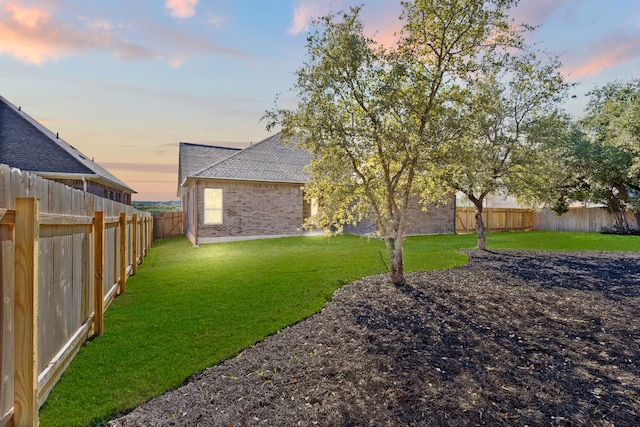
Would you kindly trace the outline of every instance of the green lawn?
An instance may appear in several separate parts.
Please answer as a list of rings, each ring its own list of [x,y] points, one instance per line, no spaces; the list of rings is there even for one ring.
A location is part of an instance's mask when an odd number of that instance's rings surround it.
[[[282,328],[306,318],[321,309],[337,288],[360,277],[385,272],[389,261],[382,241],[344,235],[330,238],[324,236],[287,238],[202,245],[196,249],[184,238],[156,241],[135,276],[128,280],[126,293],[115,299],[105,314],[105,334],[82,347],[40,411],[40,425],[44,427],[98,425],[117,414],[179,385],[193,373],[231,357]],[[640,251],[640,238],[633,236],[609,236],[592,233],[569,233],[526,232],[488,234],[488,248],[575,250],[586,249]],[[475,235],[438,235],[406,238],[404,246],[406,271],[446,268],[463,265],[467,258],[457,250],[475,246]]]

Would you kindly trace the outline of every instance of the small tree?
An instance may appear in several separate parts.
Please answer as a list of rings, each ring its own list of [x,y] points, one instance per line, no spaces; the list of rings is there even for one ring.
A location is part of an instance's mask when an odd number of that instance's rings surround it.
[[[447,182],[452,188],[465,194],[477,209],[475,215],[477,239],[477,248],[483,250],[486,246],[485,228],[482,216],[484,200],[490,194],[503,191],[530,202],[536,192],[533,186],[553,172],[544,146],[554,137],[552,122],[562,116],[557,107],[566,92],[567,85],[558,71],[559,63],[556,58],[544,63],[537,59],[533,52],[516,57],[512,57],[488,70],[477,74],[469,83],[467,94],[460,102],[460,144],[454,154],[456,167],[445,174]]]
[[[412,2],[402,2],[404,27],[394,49],[386,50],[364,35],[362,22],[358,18],[359,8],[353,8],[347,13],[327,16],[316,21],[315,31],[308,38],[308,61],[299,68],[294,89],[298,98],[298,107],[292,110],[276,109],[267,113],[271,127],[280,124],[285,138],[297,137],[298,144],[311,152],[310,179],[305,188],[307,197],[320,199],[319,226],[340,228],[344,224],[368,218],[375,222],[378,234],[384,239],[391,262],[391,280],[396,286],[404,283],[402,244],[410,198],[421,195],[424,203],[440,200],[445,191],[436,177],[443,166],[455,134],[452,119],[456,116],[450,100],[460,92],[465,77],[482,68],[495,52],[505,48],[518,48],[522,43],[522,35],[508,24],[507,12],[516,0],[417,0]]]

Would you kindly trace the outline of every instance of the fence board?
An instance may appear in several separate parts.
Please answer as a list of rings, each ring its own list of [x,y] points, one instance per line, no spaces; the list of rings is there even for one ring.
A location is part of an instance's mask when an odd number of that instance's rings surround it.
[[[17,425],[38,425],[37,377],[38,373],[37,359],[38,347],[37,343],[38,333],[37,309],[38,303],[38,242],[39,238],[38,213],[39,206],[36,199],[17,198],[15,202],[16,210],[15,239],[15,298],[14,313],[15,317],[14,350],[14,420]]]
[[[13,406],[14,387],[13,374],[14,370],[13,353],[13,344],[14,340],[13,333],[14,328],[13,321],[14,317],[13,310],[14,280],[14,254],[15,246],[13,241],[2,241],[2,286],[0,286],[0,379],[0,420],[8,416]]]

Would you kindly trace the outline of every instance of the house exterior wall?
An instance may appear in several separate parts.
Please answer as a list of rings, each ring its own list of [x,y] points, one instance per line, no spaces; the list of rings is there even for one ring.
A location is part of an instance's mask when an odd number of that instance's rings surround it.
[[[418,199],[411,200],[407,217],[407,225],[405,231],[405,235],[446,234],[451,233],[455,233],[455,217],[456,211],[455,194],[452,194],[445,202],[438,204],[433,204],[429,206],[424,210]]]
[[[124,192],[121,190],[106,186],[93,181],[87,180],[86,185],[86,192],[111,200],[125,204],[131,205],[131,193]],[[53,180],[79,190],[84,191],[85,184],[82,180],[62,179],[51,179]]]
[[[425,211],[418,198],[414,198],[410,201],[406,219],[405,236],[417,235],[442,234],[455,233],[455,216],[456,212],[455,201],[455,194],[452,194],[446,201],[439,204],[431,204]],[[364,235],[373,233],[377,230],[373,223],[367,221],[359,223],[355,226],[349,225],[345,226],[343,232],[350,234]]]
[[[257,237],[298,235],[302,233],[303,215],[303,193],[301,188],[302,184],[294,184],[214,180],[199,180],[187,190],[187,198],[196,199],[191,205],[197,208],[197,215],[187,214],[187,236],[195,243],[203,243],[212,242],[228,239],[236,239]],[[222,224],[204,224],[204,188],[219,188],[223,190],[223,217]]]

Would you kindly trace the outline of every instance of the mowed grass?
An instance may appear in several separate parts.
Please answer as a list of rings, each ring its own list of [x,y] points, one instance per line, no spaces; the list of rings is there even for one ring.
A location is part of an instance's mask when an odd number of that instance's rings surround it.
[[[337,288],[361,277],[386,272],[389,264],[384,244],[378,240],[345,235],[328,238],[324,236],[284,238],[205,245],[195,248],[184,238],[156,241],[135,276],[127,282],[126,293],[116,298],[105,314],[105,333],[82,347],[40,411],[40,425],[44,427],[98,425],[119,413],[180,385],[193,373],[231,357],[284,327],[302,320],[319,311]],[[488,234],[488,248],[640,251],[640,236],[607,236],[594,233],[569,233],[526,232]],[[407,238],[404,244],[406,271],[449,268],[465,264],[467,258],[457,250],[475,247],[475,235],[440,235]]]

